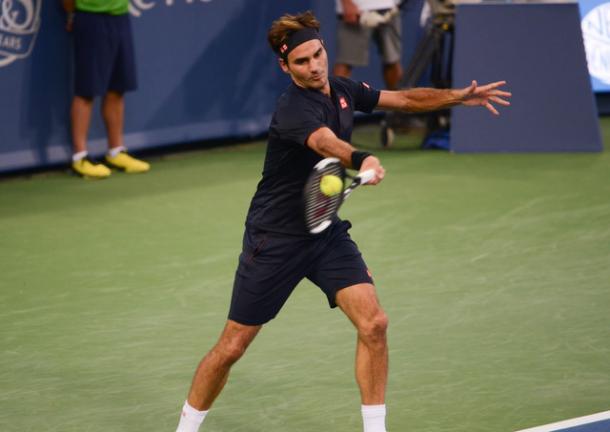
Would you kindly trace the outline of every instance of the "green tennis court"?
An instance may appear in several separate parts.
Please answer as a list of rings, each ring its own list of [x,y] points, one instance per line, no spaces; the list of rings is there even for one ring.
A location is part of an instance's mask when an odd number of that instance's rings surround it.
[[[459,155],[413,150],[416,137],[402,137],[395,148],[377,151],[389,173],[382,186],[355,191],[340,213],[354,223],[351,233],[362,249],[390,318],[390,378],[387,401],[389,431],[443,432],[512,431],[608,410],[610,402],[610,154],[578,154]],[[137,177],[117,173],[105,181],[83,181],[59,172],[0,181],[0,431],[131,431],[173,431],[197,362],[218,336],[226,316],[246,211],[263,165],[263,142],[152,158],[153,171]],[[323,295],[310,283],[301,284],[278,318],[265,328],[235,368],[227,386],[205,422],[205,432],[360,431],[359,394],[353,376],[355,332],[340,312],[329,310]],[[376,129],[364,126],[355,133],[355,143],[375,149]],[[610,120],[603,119],[602,126],[607,148],[610,137]]]

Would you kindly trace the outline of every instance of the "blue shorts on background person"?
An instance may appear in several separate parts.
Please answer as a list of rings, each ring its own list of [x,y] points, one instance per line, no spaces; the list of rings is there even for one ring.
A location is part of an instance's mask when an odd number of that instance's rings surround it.
[[[74,41],[75,95],[87,98],[105,95],[108,90],[123,94],[137,89],[137,81],[134,49],[131,28],[131,23],[128,15],[119,15],[115,16],[97,13],[77,12],[73,27]]]

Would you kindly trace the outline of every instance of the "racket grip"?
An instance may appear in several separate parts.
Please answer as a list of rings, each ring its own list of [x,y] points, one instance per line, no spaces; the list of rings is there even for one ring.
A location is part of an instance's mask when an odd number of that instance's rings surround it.
[[[375,178],[375,171],[374,169],[370,169],[358,174],[357,176],[360,180],[360,184],[366,184],[368,183]]]

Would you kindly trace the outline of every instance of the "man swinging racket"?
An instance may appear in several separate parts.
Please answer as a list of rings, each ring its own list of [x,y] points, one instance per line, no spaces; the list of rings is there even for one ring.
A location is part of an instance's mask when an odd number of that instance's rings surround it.
[[[345,167],[368,173],[368,183],[375,185],[383,180],[385,172],[378,158],[369,153],[357,150],[350,144],[354,111],[372,112],[376,108],[414,112],[437,110],[459,105],[483,106],[494,114],[498,114],[492,103],[507,106],[510,93],[499,89],[504,81],[478,86],[475,81],[465,89],[440,89],[418,88],[395,91],[378,91],[365,83],[343,78],[329,77],[327,53],[319,34],[320,24],[310,11],[296,15],[285,15],[274,21],[268,33],[268,40],[284,72],[290,75],[292,82],[280,98],[270,125],[268,144],[263,172],[247,216],[242,250],[235,278],[228,320],[216,345],[205,355],[195,372],[187,399],[184,404],[177,432],[197,432],[206,415],[227,381],[231,367],[239,360],[262,327],[276,316],[298,283],[306,277],[324,292],[331,308],[338,306],[354,325],[357,331],[356,378],[360,391],[362,405],[361,410],[365,432],[385,432],[385,395],[388,372],[388,350],[386,340],[387,318],[378,301],[375,286],[357,246],[348,233],[351,224],[334,216],[330,225],[321,232],[313,234],[306,227],[303,206],[303,190],[314,167],[324,158],[334,157]]]

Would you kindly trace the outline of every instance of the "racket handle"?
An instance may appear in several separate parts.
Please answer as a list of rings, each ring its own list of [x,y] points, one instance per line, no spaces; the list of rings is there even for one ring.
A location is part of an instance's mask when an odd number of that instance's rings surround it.
[[[366,184],[368,183],[375,178],[375,171],[374,169],[370,169],[358,174],[357,176],[360,180],[360,184]]]

